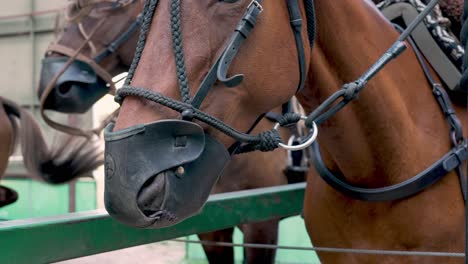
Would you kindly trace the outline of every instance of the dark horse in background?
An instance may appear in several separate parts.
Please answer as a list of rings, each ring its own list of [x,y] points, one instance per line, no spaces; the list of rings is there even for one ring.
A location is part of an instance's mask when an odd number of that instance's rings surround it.
[[[128,70],[132,61],[137,43],[139,28],[142,21],[143,0],[134,1],[71,1],[66,12],[67,21],[63,28],[63,33],[50,46],[44,59],[39,94],[46,108],[58,111],[72,113],[79,113],[85,111],[110,89],[105,85],[110,76],[115,76]],[[213,189],[212,193],[228,192],[287,184],[288,180],[283,172],[287,164],[287,152],[279,149],[268,153],[253,153],[235,157]],[[277,244],[279,219],[264,222],[247,224],[239,226],[244,235],[244,242],[249,243]],[[234,263],[234,249],[229,247],[203,246],[210,263]],[[257,249],[246,249],[244,258],[249,263],[273,263],[275,258],[275,250]],[[198,235],[201,240],[228,242],[232,242],[234,227],[229,229]],[[266,119],[261,119],[253,133],[270,128],[275,124]],[[287,175],[292,175],[295,181],[304,181],[305,171],[289,171]],[[292,135],[293,129],[281,129],[282,136],[286,139]],[[141,199],[152,203],[152,193],[159,190],[151,190]],[[57,73],[61,74],[54,85],[49,85]],[[72,132],[87,134],[81,130],[76,130]],[[72,61],[65,71],[67,61]],[[276,112],[281,114],[281,107]],[[65,130],[75,130],[69,127]],[[105,72],[104,77],[100,74]]]
[[[268,143],[276,141],[273,129],[256,136],[243,135],[262,114],[284,103],[304,86],[297,95],[307,112],[311,112],[347,83],[346,98],[351,99],[356,91],[352,83],[368,70],[396,41],[400,35],[370,0],[333,1],[315,0],[315,16],[310,16],[310,0],[266,1],[190,1],[148,1],[141,41],[125,86],[118,90],[116,98],[122,105],[115,124],[106,128],[106,208],[113,217],[129,225],[147,228],[159,228],[177,223],[197,212],[206,198],[207,186],[216,182],[216,178],[206,172],[220,173],[232,154],[240,149],[231,147],[238,141],[246,142],[242,150],[270,150]],[[379,188],[402,183],[428,168],[453,148],[449,135],[450,126],[433,93],[444,94],[437,86],[429,83],[414,50],[400,43],[395,52],[407,47],[406,51],[388,64],[368,82],[356,100],[321,124],[318,140],[324,163],[330,173],[339,174],[338,179],[360,188]],[[314,246],[360,249],[461,252],[464,246],[465,216],[464,202],[457,173],[452,169],[424,191],[391,201],[364,201],[342,193],[312,173],[308,175],[303,217]],[[462,263],[462,259],[446,257],[379,255],[323,252],[318,254],[324,263]],[[467,107],[454,106],[466,136],[468,124]],[[462,136],[455,142],[460,149],[460,161],[466,158],[466,142]],[[140,197],[148,189],[161,191],[151,193],[153,204],[140,203]],[[161,160],[150,154],[159,152],[177,160]],[[196,181],[189,195],[184,192],[184,185]],[[316,38],[311,38],[314,32],[311,22],[316,22]],[[132,167],[132,161],[145,166]],[[458,167],[462,162],[453,160]]]

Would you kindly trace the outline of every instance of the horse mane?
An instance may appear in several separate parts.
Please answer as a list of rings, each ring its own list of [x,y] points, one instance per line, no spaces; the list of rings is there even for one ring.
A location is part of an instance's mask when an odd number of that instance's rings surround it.
[[[55,142],[50,150],[47,145],[42,132],[37,122],[30,113],[15,103],[9,100],[3,99],[3,102],[8,113],[17,117],[18,121],[14,122],[16,126],[16,132],[21,144],[21,150],[23,157],[24,165],[33,178],[45,181],[49,183],[56,184],[63,183],[84,175],[89,174],[104,163],[103,150],[96,143],[96,141],[77,136],[65,135]]]

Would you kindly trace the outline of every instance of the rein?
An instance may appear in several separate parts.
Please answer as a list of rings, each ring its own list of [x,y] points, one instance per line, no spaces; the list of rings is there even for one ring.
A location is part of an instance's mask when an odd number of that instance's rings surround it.
[[[446,155],[419,174],[401,183],[386,187],[380,188],[362,188],[351,185],[341,180],[341,177],[335,176],[325,165],[321,157],[318,143],[314,142],[312,146],[313,158],[314,164],[319,174],[326,182],[337,190],[353,198],[368,201],[390,201],[405,198],[415,194],[429,187],[451,171],[461,167],[464,161],[468,160],[468,140],[464,138],[462,130],[461,124],[451,104],[447,94],[440,84],[436,83],[430,74],[417,48],[414,48],[416,55],[423,68],[426,78],[433,87],[433,93],[447,120],[451,129],[450,137],[453,147]],[[416,27],[434,7],[438,1],[432,0],[427,6],[425,10],[419,14],[413,22],[403,32],[397,40],[374,65],[358,79],[353,82],[345,84],[342,88],[333,94],[308,116],[305,123],[308,128],[314,123],[321,124],[333,116],[344,107],[352,101],[355,100],[370,79],[374,76],[388,63],[399,56],[407,48],[405,41],[409,38],[411,33]],[[463,193],[466,188],[462,188]]]
[[[56,122],[47,116],[45,113],[44,105],[48,96],[53,90],[55,84],[59,78],[67,69],[72,63],[76,59],[82,60],[90,65],[99,75],[104,77],[106,81],[113,79],[108,73],[97,64],[84,55],[80,54],[81,50],[87,45],[89,41],[94,35],[99,27],[103,24],[105,20],[101,19],[93,29],[85,40],[77,50],[73,50],[67,47],[54,43],[49,46],[48,51],[54,51],[63,54],[70,54],[69,58],[63,68],[58,72],[55,75],[49,83],[44,91],[40,100],[40,111],[41,115],[46,123],[50,126],[57,130],[62,131],[69,134],[87,137],[87,138],[91,138],[95,134],[96,134],[93,130],[89,131],[85,131],[79,128],[66,125]],[[108,83],[113,87],[112,81]],[[111,90],[115,91],[115,88],[111,89]]]
[[[112,80],[112,76],[98,64],[103,60],[117,51],[119,47],[127,41],[138,29],[142,22],[142,15],[140,14],[125,31],[120,34],[102,51],[93,58],[81,54],[81,52],[86,45],[94,46],[91,40],[106,19],[102,17],[88,35],[80,26],[80,32],[85,39],[78,49],[74,50],[61,44],[56,43],[50,44],[47,50],[48,53],[55,52],[69,57],[69,59],[61,70],[52,78],[41,97],[40,113],[46,123],[55,129],[72,135],[87,137],[89,138],[100,133],[110,121],[114,119],[118,113],[118,109],[109,115],[106,119],[102,121],[100,125],[94,129],[90,130],[84,130],[80,128],[59,123],[48,117],[45,113],[44,104],[46,99],[53,90],[58,78],[64,73],[74,60],[79,60],[84,62],[90,66],[96,73],[100,77],[109,85],[109,94],[114,95],[116,90],[115,84]],[[124,7],[134,2],[135,1],[126,1],[113,8],[119,8]]]
[[[406,198],[422,191],[438,181],[450,172],[456,169],[465,203],[465,263],[468,263],[468,217],[468,204],[466,200],[468,196],[468,184],[466,179],[468,172],[468,166],[465,176],[461,167],[468,158],[468,139],[463,136],[462,126],[453,108],[446,92],[439,83],[435,82],[429,71],[427,66],[423,59],[421,54],[410,37],[412,32],[423,20],[437,4],[438,0],[431,0],[427,6],[401,34],[397,40],[373,66],[354,82],[345,84],[342,88],[333,94],[306,118],[306,126],[310,127],[312,123],[321,124],[330,118],[358,96],[369,80],[379,72],[387,63],[396,58],[406,50],[405,40],[409,41],[423,70],[427,80],[432,86],[432,92],[449,124],[450,128],[450,139],[452,143],[452,149],[439,160],[417,175],[401,183],[381,188],[362,188],[348,184],[332,173],[323,162],[317,141],[312,144],[312,159],[316,169],[321,177],[336,190],[354,199],[379,202],[396,200]]]

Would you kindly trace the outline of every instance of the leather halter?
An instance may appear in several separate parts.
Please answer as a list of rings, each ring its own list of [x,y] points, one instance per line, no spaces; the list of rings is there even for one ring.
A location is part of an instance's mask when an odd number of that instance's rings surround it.
[[[226,76],[231,63],[236,56],[243,42],[247,39],[257,22],[257,18],[263,10],[262,0],[254,0],[249,4],[245,13],[236,27],[234,32],[225,48],[205,77],[193,98],[190,98],[184,57],[181,43],[176,43],[177,39],[173,39],[173,44],[176,55],[176,65],[180,91],[184,102],[177,101],[159,93],[130,85],[135,69],[138,64],[142,48],[136,54],[125,85],[117,91],[116,100],[120,104],[126,96],[139,96],[163,105],[181,113],[182,119],[190,121],[196,119],[208,124],[238,141],[245,143],[238,148],[230,148],[231,152],[241,153],[255,150],[268,151],[276,149],[281,141],[281,137],[276,129],[263,132],[255,136],[240,132],[219,120],[199,110],[201,104],[217,80],[229,87],[239,86],[243,79],[242,74],[231,77]],[[302,30],[303,22],[298,0],[288,0],[287,4],[290,17],[290,22],[294,33],[298,55],[300,81],[298,85],[297,92],[303,88],[306,75],[305,55],[302,40]],[[148,4],[155,8],[145,8],[143,27],[147,24],[145,20],[151,21],[158,2],[157,0],[153,0]],[[310,25],[309,34],[310,45],[312,45],[315,37],[315,24]],[[139,41],[144,45],[149,24],[146,28],[142,28],[142,33]],[[287,125],[298,121],[298,118],[282,120],[281,125]],[[172,27],[173,37],[181,35],[180,27]],[[308,10],[313,13],[313,2],[309,0],[305,0],[306,5],[312,5]],[[175,17],[174,21],[178,21],[181,17]],[[249,130],[250,132],[257,122],[255,122]],[[309,18],[315,16],[308,13]]]
[[[74,50],[58,43],[51,43],[47,49],[46,53],[54,52],[60,54],[68,56],[69,59],[61,71],[56,74],[42,94],[40,99],[41,103],[41,114],[45,122],[50,126],[57,130],[70,134],[79,136],[90,137],[99,133],[116,114],[117,110],[108,117],[103,124],[96,128],[91,130],[84,130],[80,128],[59,123],[53,120],[46,115],[44,109],[44,104],[46,99],[53,90],[55,84],[60,76],[64,73],[74,60],[78,60],[83,62],[90,66],[96,73],[98,77],[103,79],[109,86],[109,94],[114,95],[116,90],[115,86],[112,80],[112,76],[98,64],[103,60],[117,51],[139,28],[142,22],[142,16],[140,13],[126,30],[121,33],[108,45],[98,54],[93,58],[81,54],[81,50],[88,44],[91,43],[91,39],[103,23],[104,19],[103,17],[90,32],[89,34],[84,34],[85,40],[77,50]],[[126,6],[135,1],[127,1],[124,6]],[[116,8],[121,8],[123,6],[113,7]]]

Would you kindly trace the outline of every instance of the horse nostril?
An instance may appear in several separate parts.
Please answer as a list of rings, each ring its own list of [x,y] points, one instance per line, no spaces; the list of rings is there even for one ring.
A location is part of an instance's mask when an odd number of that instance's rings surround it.
[[[167,172],[163,172],[150,178],[142,187],[137,197],[137,204],[140,209],[146,216],[151,217],[157,217],[162,209],[163,204],[165,195],[166,175]]]
[[[74,85],[72,83],[68,82],[66,83],[61,84],[63,85],[58,86],[57,92],[60,93],[58,94],[64,96],[70,92]]]

